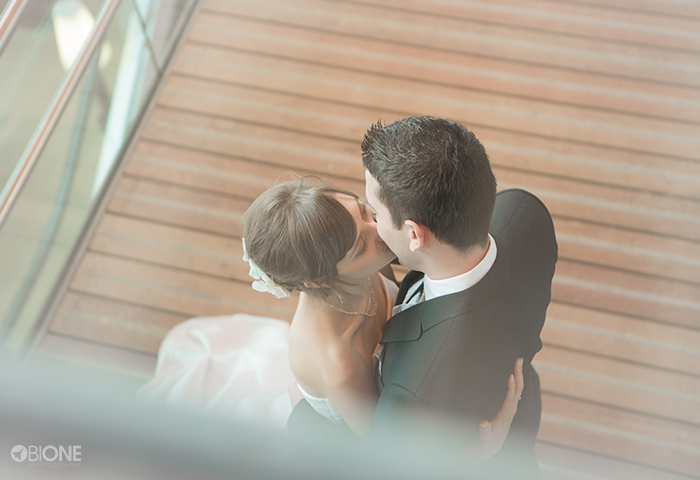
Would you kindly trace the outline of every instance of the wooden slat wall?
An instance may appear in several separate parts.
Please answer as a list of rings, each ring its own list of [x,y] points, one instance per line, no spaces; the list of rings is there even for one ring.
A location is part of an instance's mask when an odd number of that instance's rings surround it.
[[[290,319],[296,303],[252,291],[241,252],[239,219],[252,200],[274,182],[313,172],[362,195],[363,181],[359,144],[367,127],[379,118],[390,121],[410,114],[453,118],[472,128],[488,149],[500,188],[523,187],[541,196],[553,215],[561,249],[543,340],[546,346],[534,361],[542,379],[543,413],[538,452],[546,477],[582,478],[576,472],[606,478],[700,478],[700,466],[700,4],[687,0],[498,0],[484,1],[410,0],[206,0],[204,4],[76,274],[37,354],[130,368],[137,384],[150,376],[160,340],[171,327],[188,317],[246,312]]]

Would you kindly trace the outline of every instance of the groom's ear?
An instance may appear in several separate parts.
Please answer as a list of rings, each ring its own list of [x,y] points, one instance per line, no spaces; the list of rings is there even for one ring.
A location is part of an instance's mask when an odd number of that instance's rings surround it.
[[[415,222],[407,219],[404,223],[404,227],[409,237],[409,248],[411,252],[415,252],[424,246],[425,242],[427,238],[430,233],[426,227]]]

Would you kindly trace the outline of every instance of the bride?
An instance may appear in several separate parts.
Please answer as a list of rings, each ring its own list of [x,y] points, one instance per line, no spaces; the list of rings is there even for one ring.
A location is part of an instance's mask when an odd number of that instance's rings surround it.
[[[375,358],[384,325],[390,316],[398,290],[397,285],[380,273],[396,257],[379,237],[371,209],[354,194],[322,183],[302,179],[275,185],[255,200],[244,216],[243,259],[249,262],[254,290],[271,293],[281,299],[299,291],[299,303],[288,331],[288,365],[280,368],[290,368],[299,392],[318,413],[335,423],[345,422],[360,438],[370,429],[379,396],[374,380]],[[484,459],[498,451],[508,432],[522,388],[522,362],[518,361],[509,382],[506,399],[492,422],[482,422],[479,434],[484,448],[474,456]],[[157,390],[158,376],[164,356],[168,355],[169,333],[160,349],[156,378],[142,389],[142,396],[147,397]]]

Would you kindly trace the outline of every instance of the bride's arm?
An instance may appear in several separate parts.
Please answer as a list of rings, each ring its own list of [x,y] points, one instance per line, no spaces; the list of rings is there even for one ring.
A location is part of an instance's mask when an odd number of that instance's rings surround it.
[[[338,411],[348,425],[358,437],[362,438],[372,425],[373,421],[373,416],[377,406],[379,396],[374,379],[373,365],[366,362],[358,352],[351,348],[343,349],[339,348],[329,356],[323,374],[325,385],[322,389],[324,394]]]
[[[326,382],[326,395],[348,425],[359,437],[363,437],[372,425],[374,412],[377,406],[379,396],[374,383],[372,367],[368,367],[357,352],[355,357],[343,355],[334,362],[334,369],[328,369],[327,374],[331,377]],[[474,452],[467,452],[465,459],[468,463],[479,463],[486,460],[500,451],[512,424],[524,386],[522,368],[524,359],[520,358],[515,362],[514,372],[509,378],[506,396],[499,410],[491,422],[484,420],[479,425],[480,449]]]

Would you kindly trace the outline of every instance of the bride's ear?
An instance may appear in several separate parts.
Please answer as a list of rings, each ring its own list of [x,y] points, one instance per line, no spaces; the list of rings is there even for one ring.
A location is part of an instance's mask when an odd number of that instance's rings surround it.
[[[324,281],[320,282],[320,283],[309,281],[303,283],[306,288],[327,288],[328,284]]]

